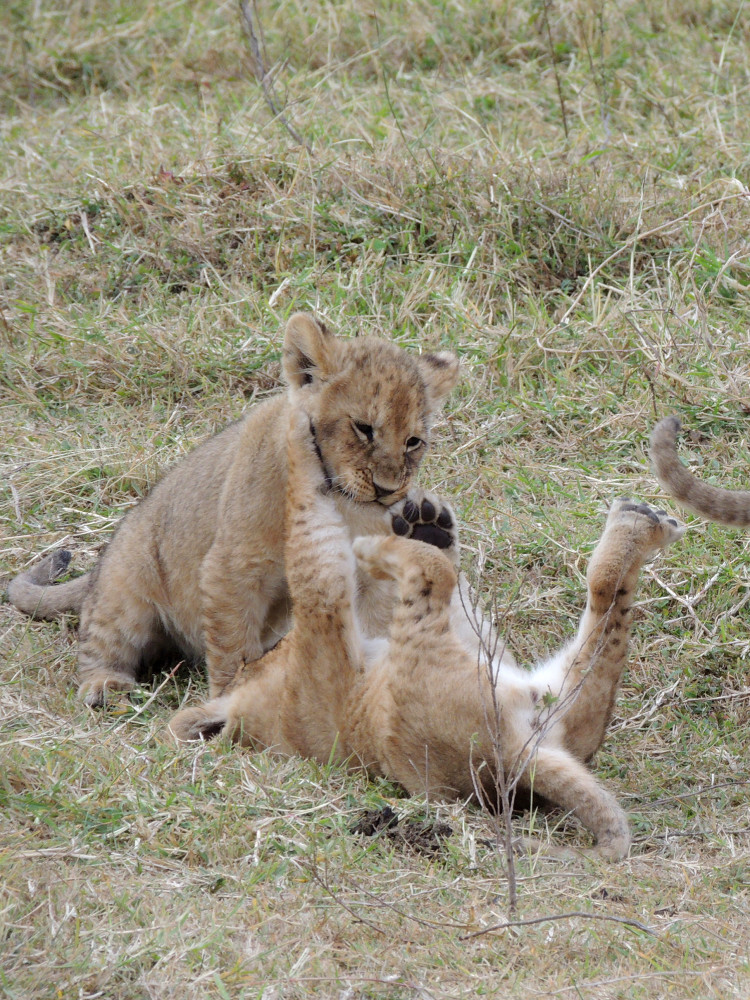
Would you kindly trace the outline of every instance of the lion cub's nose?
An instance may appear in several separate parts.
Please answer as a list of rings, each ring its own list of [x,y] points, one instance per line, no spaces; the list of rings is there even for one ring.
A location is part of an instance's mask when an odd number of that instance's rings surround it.
[[[380,500],[395,493],[398,487],[383,487],[373,481],[373,487],[376,500]]]

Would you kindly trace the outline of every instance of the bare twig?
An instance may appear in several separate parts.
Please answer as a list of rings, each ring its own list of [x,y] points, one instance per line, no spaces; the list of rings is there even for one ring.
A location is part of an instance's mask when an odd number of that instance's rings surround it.
[[[670,804],[676,801],[711,794],[713,791],[728,787],[736,787],[750,784],[750,779],[732,779],[727,781],[704,786],[698,789],[688,792],[665,797],[647,802],[639,803],[639,809],[644,810]]]
[[[579,918],[619,923],[633,927],[650,935],[656,935],[656,931],[652,928],[635,919],[608,914],[594,914],[581,911],[573,911],[568,913],[555,915],[545,915],[533,918],[506,921],[460,937],[460,940],[470,940],[496,931],[513,927],[528,926],[548,922]]]
[[[501,707],[497,695],[497,677],[506,648],[504,641],[498,657],[500,634],[497,624],[497,597],[493,594],[491,615],[488,622],[484,623],[482,613],[477,604],[467,605],[464,592],[460,590],[460,596],[465,613],[478,639],[477,656],[478,683],[481,690],[481,670],[486,670],[492,695],[491,720],[487,709],[487,725],[493,748],[495,793],[499,801],[493,805],[487,803],[480,776],[473,760],[470,760],[472,778],[477,799],[492,816],[497,846],[504,851],[508,884],[508,907],[510,914],[517,911],[518,897],[512,819],[516,791],[520,774],[509,775],[506,771],[501,742]],[[483,552],[480,558],[483,564]]]
[[[543,7],[543,17],[547,35],[549,50],[549,54],[555,78],[563,125],[566,141],[569,137],[569,133],[566,108],[562,88],[561,80],[558,72],[557,65],[549,20],[549,8],[551,5],[551,0],[545,0]]]
[[[369,901],[366,905],[379,910],[387,910],[406,920],[413,922],[419,926],[436,930],[466,930],[466,923],[446,920],[436,920],[418,916],[392,903],[385,899],[382,892],[372,892],[359,883],[350,878],[349,885]],[[341,905],[361,922],[368,923],[363,917],[342,903],[340,896],[332,891],[327,883],[322,882],[309,865],[301,865],[331,896],[334,902]],[[457,885],[461,879],[456,879],[449,885]],[[370,925],[380,932],[380,928],[375,925]]]
[[[399,115],[397,113],[390,96],[388,74],[384,64],[381,63],[381,68],[386,102],[390,111],[402,140],[410,156],[414,162],[418,170],[421,169],[421,165],[414,153],[403,129]],[[441,176],[436,162],[431,152],[424,144],[420,142],[421,145],[431,162],[437,176]],[[376,16],[375,23],[378,41],[378,51],[382,46],[379,24]]]
[[[272,113],[281,123],[290,135],[298,144],[303,145],[309,153],[313,153],[312,147],[292,125],[282,109],[275,94],[271,75],[266,65],[264,35],[255,0],[240,0],[240,6],[243,28],[248,39],[252,57],[253,71],[262,90],[267,104]]]
[[[347,912],[356,920],[367,926],[380,935],[386,934],[378,925],[367,919],[350,907],[330,885],[327,879],[320,875],[316,864],[313,862],[304,866],[310,876],[324,891],[328,893],[333,901]]]
[[[144,713],[151,705],[159,695],[164,688],[174,677],[185,661],[181,659],[164,678],[162,682],[156,687],[146,701],[140,706],[130,715],[119,721],[114,725],[113,729],[118,729],[130,723]]]

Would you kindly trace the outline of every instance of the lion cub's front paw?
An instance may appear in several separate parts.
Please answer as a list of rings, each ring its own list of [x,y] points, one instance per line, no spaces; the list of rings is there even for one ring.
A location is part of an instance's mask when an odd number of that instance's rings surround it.
[[[653,508],[648,504],[625,497],[621,497],[614,500],[607,519],[607,527],[622,525],[634,533],[644,549],[656,550],[667,546],[677,541],[683,536],[687,529],[683,523],[663,510]]]
[[[407,497],[392,506],[389,510],[392,531],[395,535],[421,541],[444,550],[456,547],[458,543],[456,521],[452,510],[446,501],[434,494],[418,489],[412,489]]]
[[[101,669],[90,672],[83,680],[78,687],[78,696],[90,707],[100,707],[117,703],[117,693],[131,691],[136,685],[135,679],[131,676],[113,671]]]

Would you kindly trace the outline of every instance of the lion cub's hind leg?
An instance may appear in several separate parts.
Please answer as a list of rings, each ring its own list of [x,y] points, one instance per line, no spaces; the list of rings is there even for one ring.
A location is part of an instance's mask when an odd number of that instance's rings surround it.
[[[603,534],[590,560],[587,575],[590,602],[594,610],[605,612],[623,595],[623,590],[629,593],[634,589],[642,565],[658,551],[680,539],[686,531],[685,525],[664,511],[655,509],[644,503],[622,497],[615,500],[609,512]]]
[[[453,685],[453,668],[466,654],[452,632],[450,617],[451,597],[456,585],[456,570],[443,551],[419,541],[394,536],[358,538],[352,546],[360,567],[379,579],[395,579],[399,594],[389,632],[387,649],[369,669],[348,712],[347,741],[368,768],[398,782],[409,794],[428,793],[442,796],[471,795],[472,788],[467,765],[457,779],[452,762],[456,727],[460,730],[458,741],[467,743],[476,725],[462,726],[449,700]]]
[[[409,539],[398,537],[365,536],[354,540],[353,551],[358,563],[364,570],[376,579],[393,579],[398,582],[402,600],[396,607],[394,622],[405,622],[415,614],[415,605],[410,595],[417,581],[421,583],[420,594],[426,605],[419,610],[442,611],[447,609],[456,581],[456,572],[445,554],[431,546]],[[407,596],[407,603],[402,599]]]
[[[454,512],[444,499],[435,494],[415,487],[406,498],[389,509],[392,531],[397,536],[425,542],[442,550],[457,570],[459,567],[459,544],[457,523]],[[451,626],[456,637],[465,649],[474,659],[493,660],[496,668],[501,663],[515,666],[515,661],[505,644],[499,641],[490,621],[485,618],[464,574],[459,572],[457,585],[452,594],[450,614]]]
[[[630,835],[627,817],[613,795],[600,785],[596,778],[581,762],[564,750],[542,745],[536,751],[523,784],[533,786],[533,790],[564,810],[572,812],[594,836],[595,847],[581,852],[614,861],[622,859],[627,855],[630,844]]]
[[[619,683],[626,663],[632,605],[641,568],[656,552],[681,538],[686,529],[684,525],[664,512],[621,497],[612,505],[603,534],[590,560],[587,573],[588,601],[580,623],[577,637],[549,662],[538,669],[534,676],[536,682],[548,684],[550,692],[557,697],[563,733],[561,743],[580,760],[588,761],[600,746],[610,720]]]
[[[523,781],[550,801],[573,812],[593,834],[597,844],[591,853],[613,861],[626,856],[630,841],[627,818],[613,796],[603,788],[585,766],[602,743],[612,712],[617,691],[626,660],[632,603],[641,567],[656,551],[681,538],[685,526],[664,512],[622,497],[613,503],[601,538],[592,556],[587,571],[588,599],[576,638],[530,676],[530,684],[538,696],[548,692],[556,696],[540,745],[534,752]]]

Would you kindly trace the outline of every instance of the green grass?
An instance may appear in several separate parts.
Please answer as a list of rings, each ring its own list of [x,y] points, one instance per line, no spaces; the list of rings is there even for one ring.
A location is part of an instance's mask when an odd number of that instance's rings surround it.
[[[278,93],[311,155],[270,114],[254,78],[235,3],[72,2],[57,9],[14,2],[0,16],[0,522],[8,576],[50,545],[73,544],[76,566],[89,565],[123,514],[179,456],[279,385],[281,329],[293,309],[316,309],[342,334],[377,333],[412,349],[454,348],[463,358],[464,378],[448,407],[421,480],[451,496],[463,521],[468,566],[520,659],[532,661],[570,634],[581,606],[585,566],[609,499],[625,492],[665,504],[646,463],[645,442],[655,417],[676,411],[687,429],[682,454],[699,473],[724,486],[747,485],[750,348],[748,21],[742,3],[473,2],[257,4]],[[202,678],[183,673],[118,715],[88,713],[74,697],[75,623],[33,623],[0,605],[0,995],[11,997],[453,998],[491,996],[743,998],[748,994],[750,731],[747,535],[691,519],[691,536],[646,573],[631,660],[615,722],[595,766],[631,816],[635,843],[630,859],[617,865],[520,858],[518,919],[561,918],[469,937],[509,918],[506,868],[491,819],[471,808],[403,800],[395,787],[338,771],[217,746],[177,753],[157,737],[172,710],[205,692]],[[361,811],[388,803],[406,818],[446,820],[455,832],[432,858],[349,832]],[[555,814],[517,820],[564,844],[582,842],[576,823]],[[651,928],[576,916],[637,919]]]

